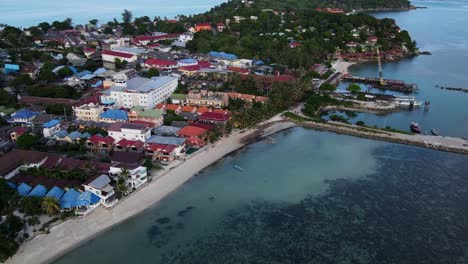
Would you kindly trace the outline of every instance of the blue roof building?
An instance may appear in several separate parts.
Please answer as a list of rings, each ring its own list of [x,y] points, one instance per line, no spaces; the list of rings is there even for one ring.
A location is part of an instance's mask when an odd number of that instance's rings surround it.
[[[67,137],[72,141],[76,141],[80,139],[86,139],[92,136],[90,134],[86,132],[87,133],[82,133],[78,131],[74,131],[72,132],[65,137]]]
[[[80,193],[74,189],[69,189],[63,196],[60,201],[60,207],[63,209],[71,209],[75,207],[76,206],[76,202],[78,198],[80,195]]]
[[[213,57],[222,59],[231,60],[235,60],[239,58],[236,55],[228,53],[222,52],[212,51],[207,54]]]
[[[97,81],[96,83],[89,85],[93,88],[97,88],[103,85],[103,81],[101,80]]]
[[[105,68],[98,68],[97,70],[92,73],[95,75],[101,74],[107,71]]]
[[[31,192],[27,195],[30,196],[37,197],[41,197],[45,196],[47,192],[47,188],[42,185],[39,184],[31,190]]]
[[[56,119],[54,119],[42,125],[43,128],[51,128],[61,123],[60,122],[60,121]]]
[[[184,144],[186,141],[186,139],[184,138],[174,137],[156,136],[151,136],[150,138],[145,141],[148,143],[154,143],[168,145],[180,146]]]
[[[100,114],[100,118],[102,119],[116,121],[126,121],[128,120],[128,116],[126,111],[122,110],[118,110],[110,109]]]
[[[32,187],[25,183],[21,183],[17,188],[17,190],[20,196],[27,196],[30,191],[31,191]]]
[[[91,74],[93,73],[87,70],[86,70],[78,73],[76,73],[76,76],[80,78],[89,74]]]
[[[55,186],[44,196],[47,197],[53,197],[57,199],[57,201],[60,201],[61,198],[65,192],[65,191],[60,188],[56,186]]]
[[[4,69],[4,73],[7,74],[18,72],[19,72],[20,68],[20,66],[16,64],[5,64]]]
[[[68,134],[68,131],[64,130],[60,130],[62,131],[57,132],[54,136],[59,139],[62,139],[68,136],[69,132]]]
[[[100,202],[101,198],[94,194],[88,191],[87,191],[80,194],[76,201],[76,206],[82,207],[86,207],[98,204]]]
[[[19,123],[23,123],[31,121],[36,116],[40,114],[39,112],[32,111],[28,109],[24,108],[25,109],[21,109],[12,114],[11,116],[14,122]]]

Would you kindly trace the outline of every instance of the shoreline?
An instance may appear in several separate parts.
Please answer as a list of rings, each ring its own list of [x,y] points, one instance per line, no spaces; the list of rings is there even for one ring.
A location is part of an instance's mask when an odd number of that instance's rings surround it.
[[[110,209],[99,207],[90,214],[84,217],[74,218],[58,224],[52,227],[49,234],[41,234],[20,246],[17,253],[4,263],[10,264],[21,263],[34,263],[43,264],[52,262],[62,257],[71,251],[119,224],[123,223],[153,207],[188,181],[197,173],[243,147],[250,144],[263,137],[297,126],[294,122],[282,119],[280,114],[262,123],[255,128],[237,132],[219,141],[213,146],[205,146],[199,153],[153,177],[153,181],[120,202],[114,207]]]

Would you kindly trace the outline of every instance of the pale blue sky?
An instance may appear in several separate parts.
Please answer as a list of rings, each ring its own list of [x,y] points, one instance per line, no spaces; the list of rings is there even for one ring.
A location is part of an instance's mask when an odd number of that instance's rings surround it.
[[[133,0],[81,0],[77,1],[61,0],[0,0],[0,23],[4,23],[16,26],[22,26],[26,27],[37,24],[44,21],[51,22],[57,20],[62,20],[67,17],[71,17],[75,23],[83,23],[87,22],[91,19],[96,18],[101,21],[106,22],[114,18],[120,19],[123,8],[133,11],[134,16],[141,16],[146,15],[150,17],[159,16],[173,17],[178,14],[190,14],[197,13],[209,10],[210,8],[225,1],[222,0]]]

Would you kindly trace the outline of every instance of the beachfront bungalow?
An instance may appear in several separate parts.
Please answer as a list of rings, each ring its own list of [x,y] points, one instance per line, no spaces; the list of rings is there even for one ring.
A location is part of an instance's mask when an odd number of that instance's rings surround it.
[[[185,138],[173,137],[153,136],[147,140],[147,144],[149,144],[154,143],[152,144],[168,145],[175,146],[174,150],[174,158],[176,159],[180,159],[185,157],[186,144],[186,140]]]
[[[32,189],[28,195],[28,196],[35,197],[43,197],[45,196],[47,192],[47,188],[44,186],[40,184],[39,184]]]
[[[147,144],[145,153],[146,157],[150,158],[155,161],[158,161],[164,164],[168,164],[173,161],[176,157],[176,152],[177,146],[171,145],[152,143],[148,143],[150,144]]]
[[[207,112],[200,115],[199,121],[202,123],[213,124],[215,125],[220,124],[225,124],[229,121],[230,117],[230,115],[228,114],[211,112]]]
[[[62,197],[59,202],[60,207],[64,210],[71,210],[76,207],[76,201],[80,195],[80,194],[81,193],[74,189],[68,189]]]
[[[17,188],[17,190],[20,196],[27,196],[32,189],[32,187],[25,183],[21,183]]]
[[[128,176],[127,183],[130,188],[130,189],[134,190],[138,188],[142,185],[147,182],[147,168],[143,166],[135,165],[119,164],[115,164],[110,167],[109,171],[109,175],[111,175],[111,177],[117,177],[121,175],[124,170],[127,170],[128,174]]]
[[[118,199],[113,187],[110,185],[111,181],[108,175],[102,174],[91,178],[83,184],[84,189],[96,195],[101,198],[101,203],[106,207],[111,207],[117,203]]]
[[[204,138],[207,132],[207,130],[199,127],[193,126],[186,126],[179,131],[177,135],[180,137],[188,139],[187,140],[187,145],[195,147],[202,147],[204,146],[206,142],[205,142]]]
[[[77,199],[75,203],[76,207],[76,214],[81,215],[86,215],[100,205],[101,198],[92,192],[86,191],[80,194]]]
[[[61,199],[65,192],[65,191],[60,188],[56,186],[55,186],[50,190],[49,191],[45,196],[46,197],[52,197],[56,199],[58,202]]]

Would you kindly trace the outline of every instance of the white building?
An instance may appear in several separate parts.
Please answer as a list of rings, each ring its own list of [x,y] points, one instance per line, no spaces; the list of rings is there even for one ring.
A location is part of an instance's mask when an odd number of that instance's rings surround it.
[[[102,59],[105,63],[106,62],[114,63],[116,59],[119,59],[121,61],[133,62],[137,61],[137,55],[128,53],[110,50],[103,50],[102,53]]]
[[[173,77],[164,76],[148,78],[137,77],[127,80],[116,81],[114,85],[109,89],[104,91],[100,102],[113,101],[117,107],[130,108],[137,106],[141,106],[145,108],[154,108],[159,103],[165,102],[175,90],[178,84],[178,79]]]
[[[128,80],[133,78],[137,76],[138,74],[136,70],[132,69],[127,69],[118,72],[112,75],[112,79],[115,81],[128,81]]]
[[[114,188],[110,185],[111,181],[110,176],[103,174],[92,178],[83,184],[84,189],[100,197],[101,199],[101,203],[106,207],[110,207],[117,203],[118,200],[114,191]]]
[[[124,170],[125,168],[128,172],[128,176],[127,183],[132,190],[139,188],[142,185],[147,182],[147,168],[142,166],[134,165],[136,166],[130,166],[121,164],[111,165],[109,172],[109,175],[114,176],[120,176]]]
[[[186,33],[185,33],[179,36],[179,41],[182,42],[186,43],[187,42],[193,40],[194,36],[193,33],[188,32]]]
[[[55,119],[54,119],[42,125],[43,129],[43,136],[46,138],[52,137],[54,135],[59,131],[60,131],[60,121]]]
[[[99,116],[104,110],[104,106],[90,102],[90,103],[72,107],[74,115],[76,120],[90,121],[99,122]]]
[[[137,123],[122,122],[118,122],[113,124],[108,128],[109,136],[115,139],[115,143],[123,139],[146,142],[147,139],[151,137],[151,128],[145,125]]]

